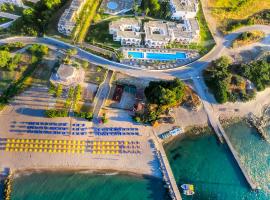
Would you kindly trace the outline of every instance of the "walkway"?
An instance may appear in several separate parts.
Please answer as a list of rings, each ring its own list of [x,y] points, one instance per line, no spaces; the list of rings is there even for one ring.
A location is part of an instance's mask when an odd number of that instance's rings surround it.
[[[110,87],[110,83],[113,73],[113,71],[111,70],[109,70],[106,76],[106,78],[102,84],[100,85],[94,100],[94,108],[93,115],[96,120],[99,116],[100,111],[102,108],[109,94],[111,86]]]
[[[21,16],[19,16],[17,15],[4,12],[0,12],[0,17],[2,17],[10,19],[15,20]]]
[[[223,138],[224,139],[230,150],[240,169],[250,187],[254,190],[258,189],[258,185],[255,183],[253,181],[243,165],[238,155],[238,154],[231,143],[218,118],[218,117],[213,111],[211,104],[207,98],[205,92],[205,91],[202,87],[204,84],[203,80],[196,77],[192,77],[196,90],[200,97],[208,117],[209,121],[211,125],[218,137],[221,142],[223,142]]]
[[[170,166],[169,162],[167,158],[166,153],[163,147],[163,144],[159,142],[159,141],[155,133],[153,133],[153,137],[152,137],[155,143],[155,147],[157,148],[158,152],[159,153],[161,158],[160,157],[161,170],[164,166],[166,172],[165,174],[163,173],[165,180],[165,181],[169,181],[169,188],[172,192],[173,190],[173,194],[171,194],[173,200],[182,200],[180,192],[178,188],[177,184]]]

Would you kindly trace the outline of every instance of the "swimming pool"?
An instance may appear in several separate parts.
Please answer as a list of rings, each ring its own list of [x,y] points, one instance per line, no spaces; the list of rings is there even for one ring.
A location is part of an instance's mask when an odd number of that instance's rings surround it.
[[[128,52],[128,56],[131,56],[132,58],[139,59],[147,59],[163,61],[175,60],[182,59],[186,59],[187,57],[185,53],[184,52],[168,53],[151,53],[149,52],[145,53],[145,57],[143,52]]]
[[[128,56],[132,58],[139,59],[140,59],[144,58],[144,54],[141,52],[128,52]]]
[[[118,8],[118,4],[116,2],[112,1],[111,1],[107,4],[107,8],[113,10],[117,9]]]

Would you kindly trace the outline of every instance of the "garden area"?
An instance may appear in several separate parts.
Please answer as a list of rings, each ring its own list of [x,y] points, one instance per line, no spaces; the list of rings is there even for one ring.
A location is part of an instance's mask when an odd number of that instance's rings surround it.
[[[42,45],[34,44],[26,50],[26,53],[22,54],[16,54],[13,56],[9,51],[5,50],[0,50],[0,70],[1,76],[0,80],[1,84],[0,109],[2,109],[10,100],[12,98],[16,95],[22,92],[27,88],[31,86],[32,82],[33,75],[38,66],[40,65],[44,56],[48,54],[48,46]]]
[[[54,108],[47,109],[45,112],[45,116],[50,118],[61,117],[67,117],[69,116],[71,111],[75,113],[73,114],[77,117],[83,118],[89,121],[93,120],[93,113],[88,109],[87,109],[81,105],[83,105],[81,101],[82,99],[82,89],[81,85],[78,85],[74,87],[64,88],[61,84],[55,85],[51,84],[49,89],[49,93],[55,98],[56,98],[56,102],[54,106]]]
[[[204,79],[207,85],[211,91],[214,95],[217,102],[221,103],[241,101],[248,101],[256,97],[256,91],[263,91],[265,88],[270,86],[270,62],[269,55],[261,59],[253,61],[249,63],[243,64],[232,64],[229,58],[224,56],[212,62],[208,68],[204,72]]]
[[[163,115],[166,111],[167,110],[173,107],[178,106],[181,104],[184,98],[185,94],[185,85],[181,80],[176,78],[177,79],[175,79],[171,81],[151,81],[147,87],[145,88],[144,93],[147,100],[146,103],[145,108],[143,112],[135,112],[134,120],[137,122],[144,123],[149,123],[153,124],[158,120],[159,120],[161,115]]]
[[[114,17],[113,19],[107,20],[91,25],[88,31],[86,38],[86,42],[90,43],[91,44],[103,47],[104,46],[110,47],[114,49],[117,49],[121,47],[121,46],[120,42],[117,42],[113,41],[113,37],[110,33],[109,35],[109,24],[111,21],[119,19],[121,17]]]
[[[85,82],[90,83],[96,84],[97,85],[101,84],[104,80],[108,70],[100,66],[97,66],[93,64],[90,64],[87,68],[85,72]]]
[[[79,15],[78,18],[76,26],[73,31],[72,38],[73,36],[74,41],[81,43],[84,41],[87,34],[89,28],[96,14],[96,12],[101,2],[101,0],[87,0],[87,1],[83,7],[82,10]]]

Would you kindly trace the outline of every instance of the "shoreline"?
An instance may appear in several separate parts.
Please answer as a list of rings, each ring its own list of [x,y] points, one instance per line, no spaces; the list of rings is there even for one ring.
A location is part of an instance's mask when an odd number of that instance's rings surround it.
[[[21,168],[23,169],[18,169],[12,170],[12,173],[14,177],[14,179],[18,178],[22,176],[25,176],[37,173],[63,173],[86,174],[98,175],[103,176],[107,176],[122,175],[140,178],[145,179],[143,178],[158,179],[163,181],[162,177],[158,177],[153,175],[146,174],[133,172],[129,171],[124,171],[112,169],[98,169],[94,170],[87,168],[53,168],[55,169],[49,168]]]

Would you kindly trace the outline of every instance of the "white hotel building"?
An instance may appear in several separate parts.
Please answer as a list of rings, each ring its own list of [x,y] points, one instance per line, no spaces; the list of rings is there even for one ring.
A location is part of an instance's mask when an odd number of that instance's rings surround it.
[[[58,31],[63,34],[68,36],[71,35],[72,32],[75,27],[81,10],[86,1],[87,0],[73,0],[69,8],[65,10],[60,19],[58,23]]]
[[[113,35],[113,40],[116,41],[120,41],[122,46],[135,46],[137,47],[141,45],[141,40],[142,42],[141,35],[141,22],[138,20],[134,18],[122,18],[116,21],[112,21],[109,25],[109,33]]]

